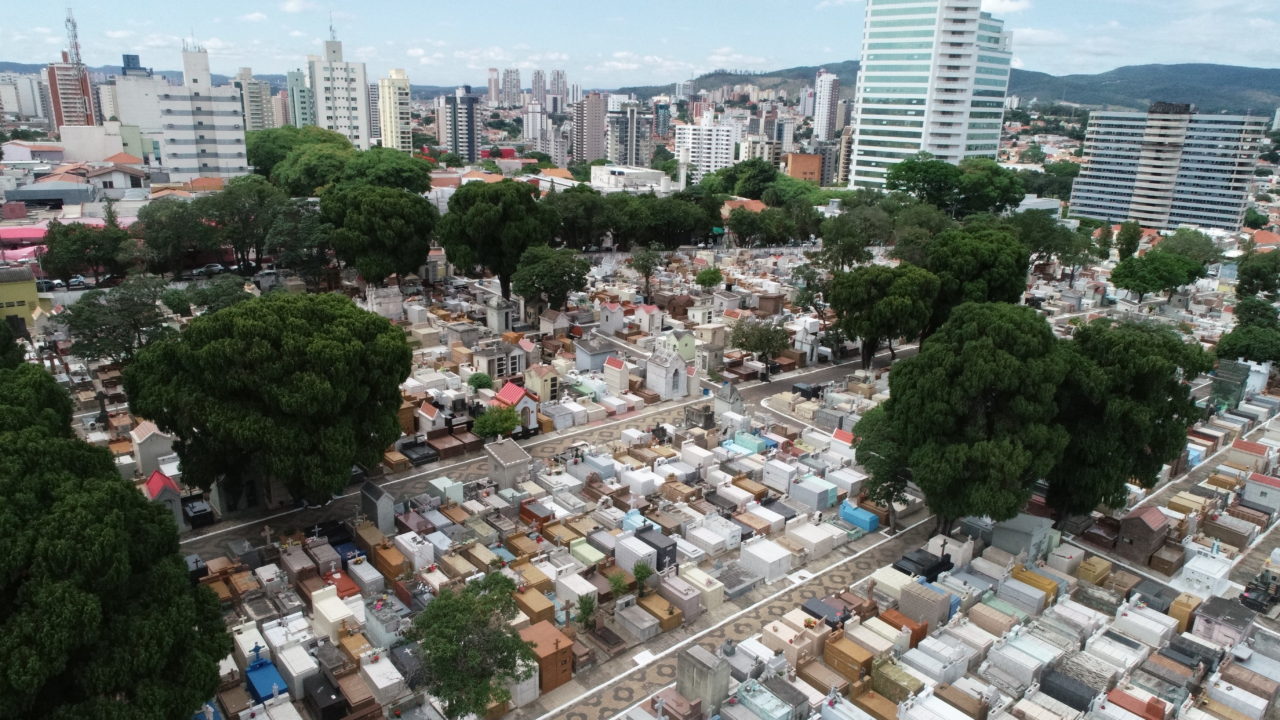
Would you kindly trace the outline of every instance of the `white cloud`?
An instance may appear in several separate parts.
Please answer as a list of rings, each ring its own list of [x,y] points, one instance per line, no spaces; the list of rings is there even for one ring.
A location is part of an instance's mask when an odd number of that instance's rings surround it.
[[[1021,48],[1026,47],[1056,47],[1066,45],[1068,41],[1068,37],[1059,31],[1036,28],[1014,28],[1013,33],[1013,40],[1015,47]]]
[[[239,20],[250,22],[259,22],[267,20],[268,16],[264,13],[260,12],[254,12],[239,16]]]
[[[306,0],[284,0],[279,6],[281,11],[289,13],[299,13],[314,8],[314,4]]]
[[[122,39],[130,37],[134,35],[134,32],[130,30],[109,30],[104,33],[109,39]]]
[[[1011,60],[1011,67],[1017,69],[1024,69],[1025,65],[1024,61],[1020,57],[1014,56]]]
[[[766,62],[766,58],[758,56],[747,55],[736,51],[731,47],[722,47],[713,50],[707,58],[708,62],[715,66],[735,69],[746,66],[762,64]]]
[[[996,14],[1008,14],[1020,12],[1027,9],[1031,6],[1031,0],[982,0],[981,7],[982,10]]]
[[[306,33],[302,31],[298,30],[290,31],[289,36],[297,38],[300,37],[305,37]]]
[[[422,48],[411,48],[406,51],[407,55],[411,57],[421,57],[426,55],[426,50]]]

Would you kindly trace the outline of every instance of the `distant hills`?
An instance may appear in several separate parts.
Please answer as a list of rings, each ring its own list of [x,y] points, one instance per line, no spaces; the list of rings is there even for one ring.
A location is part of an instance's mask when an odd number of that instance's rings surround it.
[[[1270,116],[1280,104],[1280,70],[1209,64],[1151,65],[1123,66],[1105,73],[1056,76],[1039,72],[1013,69],[1009,93],[1021,96],[1024,103],[1036,99],[1112,109],[1144,109],[1156,101],[1191,103],[1206,112],[1247,112]],[[852,96],[859,64],[855,59],[821,65],[801,66],[757,73],[717,71],[702,75],[692,82],[697,89],[714,89],[725,85],[752,84],[769,89],[781,89],[793,94],[812,82],[818,69],[824,68],[840,76],[843,96]],[[623,87],[617,91],[647,97],[672,92],[674,82],[663,85]],[[415,99],[428,99],[452,90],[454,86],[412,85]],[[32,73],[41,71],[44,66],[0,61],[0,72]],[[285,88],[285,75],[256,75],[279,88]],[[119,72],[119,66],[90,67],[92,73],[112,74]],[[160,75],[180,81],[181,71],[156,71]],[[215,82],[230,82],[228,75],[214,75]]]
[[[1042,101],[1066,102],[1090,107],[1144,110],[1154,101],[1192,103],[1205,112],[1246,112],[1270,116],[1280,104],[1280,70],[1209,64],[1185,64],[1163,65],[1154,64],[1121,67],[1104,73],[1056,76],[1045,73],[1013,69],[1010,82],[1010,94],[1019,95],[1025,103],[1037,98]],[[841,61],[822,65],[795,67],[755,74],[718,71],[702,75],[693,81],[697,89],[714,89],[725,85],[752,84],[769,89],[781,88],[792,94],[811,83],[818,69],[823,68],[840,76],[843,96],[851,96],[859,64],[855,61]],[[672,92],[673,84],[620,88],[618,92],[632,92],[642,97]]]

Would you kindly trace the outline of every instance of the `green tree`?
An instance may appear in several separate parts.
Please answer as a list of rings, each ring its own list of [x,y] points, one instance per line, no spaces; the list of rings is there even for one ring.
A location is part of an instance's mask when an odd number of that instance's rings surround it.
[[[157,304],[168,286],[161,278],[142,276],[128,277],[120,286],[107,290],[91,290],[83,294],[79,301],[67,307],[66,311],[55,318],[57,322],[64,325],[73,338],[73,351],[76,356],[86,359],[126,363],[132,360],[137,351],[145,345],[172,332],[165,324],[165,319]]]
[[[562,309],[566,306],[569,295],[586,287],[590,263],[573,249],[553,249],[543,245],[531,247],[525,251],[520,260],[520,266],[513,275],[512,284],[514,291],[530,302],[542,301],[552,308]]]
[[[917,202],[901,209],[894,217],[893,246],[891,257],[917,265],[924,265],[926,250],[932,239],[942,232],[955,226],[955,222],[945,213],[932,205]]]
[[[885,186],[887,190],[907,192],[922,202],[932,205],[954,215],[956,207],[960,199],[960,183],[961,171],[958,167],[925,153],[920,153],[913,157],[905,159],[891,166],[887,172]]]
[[[894,428],[883,406],[879,406],[865,413],[853,429],[854,435],[858,439],[855,451],[858,463],[867,470],[869,477],[863,488],[869,500],[887,509],[889,530],[897,531],[897,517],[895,504],[907,501],[907,489],[911,479],[905,449],[898,443],[894,434]]]
[[[514,597],[516,588],[511,578],[493,571],[477,582],[466,583],[461,589],[445,589],[416,617],[407,636],[421,644],[422,650],[424,684],[427,691],[441,702],[446,717],[455,720],[471,715],[483,716],[491,703],[507,701],[510,696],[507,685],[528,677],[537,660],[531,648],[511,625],[518,613]]]
[[[1119,509],[1124,506],[1127,482],[1151,488],[1164,464],[1176,459],[1186,446],[1186,430],[1201,416],[1186,382],[1211,368],[1211,359],[1198,345],[1186,342],[1173,330],[1153,323],[1119,323],[1104,318],[1077,328],[1073,340],[1062,342],[1069,370],[1057,393],[1057,424],[1066,431],[1070,440],[1061,459],[1044,478],[1048,481],[1047,502],[1059,518],[1090,512],[1100,504]]]
[[[250,274],[249,257],[261,263],[269,234],[280,210],[288,199],[283,192],[258,174],[231,179],[222,191],[193,201],[196,213],[212,227],[218,245],[232,248],[236,262],[244,274]]]
[[[461,187],[449,200],[449,211],[438,224],[439,238],[451,263],[464,272],[483,267],[498,277],[504,299],[510,299],[512,279],[524,251],[533,246],[547,244],[556,231],[557,215],[551,208],[538,202],[536,188],[528,184],[505,180],[498,183],[469,183]]]
[[[291,200],[280,208],[267,236],[267,248],[275,258],[277,266],[295,271],[310,285],[316,286],[330,262],[328,254],[332,246],[335,228],[325,221],[315,204],[306,200]]]
[[[1110,222],[1105,222],[1099,230],[1097,241],[1097,246],[1099,249],[1099,255],[1104,258],[1108,257],[1115,238],[1115,234],[1113,226]]]
[[[1134,221],[1127,221],[1120,224],[1119,229],[1115,236],[1115,246],[1121,260],[1134,256],[1138,249],[1143,233],[1141,225]]]
[[[1042,164],[1048,157],[1039,144],[1032,143],[1019,154],[1019,162],[1026,164]]]
[[[591,628],[592,622],[596,608],[596,597],[593,595],[583,595],[579,600],[577,613],[574,619],[582,629],[586,630]]]
[[[755,245],[764,234],[764,225],[760,214],[742,207],[737,207],[731,211],[726,222],[726,226],[734,235],[742,246],[750,247]]]
[[[722,271],[717,267],[708,267],[698,272],[695,277],[695,281],[704,291],[708,291],[724,282],[724,277]]]
[[[18,365],[0,369],[0,433],[18,433],[28,429],[35,429],[47,437],[70,438],[74,436],[70,426],[73,411],[70,396],[47,371],[40,366],[19,361]]]
[[[802,308],[814,307],[817,303],[819,294],[823,294],[824,298],[829,300],[826,296],[828,289],[827,283],[812,264],[806,264],[793,269],[791,275],[791,282],[796,288],[793,300],[794,304]]]
[[[859,338],[863,370],[869,368],[882,343],[888,340],[891,353],[893,338],[917,338],[925,329],[932,316],[933,306],[939,287],[939,279],[928,271],[908,264],[895,267],[872,265],[859,267],[848,273],[837,273],[831,282],[830,303],[837,316],[840,328],[848,338]]]
[[[184,291],[188,306],[204,307],[204,313],[212,313],[252,299],[253,295],[245,290],[246,279],[233,275],[220,275],[198,284],[191,285]],[[167,290],[161,298],[170,309],[175,309],[164,299],[168,294]]]
[[[960,162],[958,167],[960,174],[958,185],[960,214],[965,215],[977,213],[1002,213],[1018,205],[1026,195],[1025,190],[1016,173],[1002,167],[991,158],[970,157]]]
[[[785,210],[777,208],[766,208],[759,213],[759,219],[761,224],[762,238],[766,246],[780,246],[785,245],[795,238],[796,232],[796,227],[790,214]]]
[[[1257,363],[1280,362],[1280,331],[1256,326],[1245,326],[1236,328],[1221,337],[1215,349],[1215,353],[1219,359],[1237,360],[1242,359]]]
[[[129,229],[140,234],[143,244],[143,255],[147,265],[154,271],[178,273],[192,261],[196,253],[213,249],[217,242],[214,229],[205,222],[195,204],[178,199],[166,198],[150,202],[139,210],[137,223]]]
[[[1238,296],[1264,295],[1273,296],[1280,291],[1280,252],[1264,252],[1251,251],[1239,261],[1236,292]]]
[[[646,562],[640,561],[635,563],[632,569],[632,573],[635,579],[639,596],[644,596],[647,581],[654,575],[654,569]]]
[[[190,297],[186,289],[176,288],[171,288],[162,292],[160,298],[161,303],[173,313],[185,317],[190,317],[193,311]]]
[[[339,296],[272,293],[193,320],[181,334],[147,346],[125,371],[125,384],[132,410],[175,436],[174,446],[182,462],[185,483],[207,489],[220,479],[233,499],[253,481],[272,477],[283,482],[295,497],[326,498],[347,485],[353,463],[373,467],[380,459],[383,449],[401,434],[396,415],[401,402],[399,386],[411,369],[411,353],[399,328]]]
[[[282,161],[275,165],[270,175],[271,181],[293,197],[312,197],[320,195],[330,186],[341,178],[347,166],[356,160],[358,153],[349,144],[345,147],[331,144],[312,144],[300,146],[291,151]]]
[[[515,409],[511,407],[491,407],[482,413],[475,419],[472,431],[478,436],[485,439],[508,436],[520,426],[520,419]]]
[[[1176,254],[1188,258],[1202,266],[1218,262],[1221,258],[1221,252],[1215,243],[1207,234],[1188,228],[1179,228],[1170,236],[1163,238],[1158,247],[1158,251]]]
[[[893,220],[884,210],[875,206],[859,206],[821,222],[821,232],[823,240],[821,258],[824,265],[833,270],[846,270],[852,266],[870,261],[872,257],[869,247],[888,244],[893,234]]]
[[[1025,246],[1008,232],[999,230],[984,230],[976,231],[953,229],[941,233],[930,242],[925,251],[925,268],[938,277],[940,283],[931,321],[926,333],[941,326],[955,307],[967,302],[986,302],[1017,303],[1026,289],[1026,272],[1029,254]]]
[[[248,132],[245,139],[247,159],[257,174],[270,178],[276,165],[280,163],[295,149],[301,146],[316,144],[325,144],[341,148],[351,148],[350,141],[342,134],[312,125],[299,128],[291,126]]]
[[[605,205],[603,196],[588,185],[584,184],[574,186],[566,190],[550,193],[540,202],[554,211],[559,220],[558,236],[565,246],[580,250],[590,246],[598,245],[607,229],[603,215]]]
[[[891,378],[891,397],[884,405],[895,441],[906,449],[906,465],[945,529],[953,518],[977,514],[999,520],[1011,518],[1023,508],[1035,483],[1057,463],[1069,439],[1065,430],[1055,424],[1055,395],[1068,366],[1049,326],[1033,309],[1000,303],[968,303],[955,308],[947,321],[916,355],[897,364]]]
[[[625,575],[621,570],[607,576],[611,594],[615,601],[627,592],[629,585]]]
[[[768,367],[773,359],[791,346],[790,336],[784,327],[770,322],[762,321],[740,320],[733,327],[730,341],[733,346],[745,351],[754,353],[765,366],[765,380],[768,375]]]
[[[650,286],[652,275],[664,264],[665,260],[662,254],[652,247],[640,247],[632,252],[630,263],[633,270],[640,274],[644,281],[644,295],[647,300],[650,293]]]
[[[701,181],[718,193],[728,193],[742,198],[760,199],[764,193],[779,177],[778,169],[766,160],[758,158],[738,163],[715,173],[710,173]]]
[[[467,163],[458,155],[451,152],[447,152],[440,156],[439,160],[442,165],[446,167],[464,167]]]
[[[1140,257],[1128,257],[1118,263],[1111,274],[1111,280],[1117,287],[1137,293],[1137,302],[1141,303],[1146,294],[1159,291],[1172,292],[1204,275],[1204,267],[1183,255],[1153,250]]]
[[[11,369],[19,366],[25,362],[25,350],[14,335],[8,322],[0,321],[0,370]]]
[[[380,285],[391,275],[417,272],[426,261],[431,237],[439,216],[435,206],[418,194],[394,188],[364,185],[342,185],[325,194],[321,201],[321,216],[337,229],[332,233],[332,243],[338,258],[356,268],[365,281]]]
[[[1244,226],[1253,229],[1260,229],[1269,224],[1270,220],[1268,215],[1260,212],[1254,207],[1250,207],[1246,209],[1243,221]]]
[[[41,267],[48,276],[65,280],[76,274],[90,271],[88,258],[90,237],[96,229],[80,223],[65,224],[55,219],[49,223],[45,238],[45,249],[40,258]]]
[[[359,152],[346,164],[341,176],[342,181],[406,190],[413,193],[420,194],[430,189],[433,164],[421,158],[400,151],[382,147],[374,147],[366,151]]]
[[[475,372],[470,375],[467,380],[468,385],[475,390],[488,389],[492,389],[494,384],[491,376],[485,373]]]

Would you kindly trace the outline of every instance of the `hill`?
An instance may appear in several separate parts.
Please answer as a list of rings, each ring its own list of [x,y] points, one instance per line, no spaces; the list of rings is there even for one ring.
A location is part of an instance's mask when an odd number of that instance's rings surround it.
[[[1021,96],[1025,102],[1035,99],[1117,109],[1144,109],[1156,101],[1191,103],[1207,113],[1223,111],[1269,115],[1280,105],[1280,70],[1209,64],[1187,64],[1161,65],[1154,64],[1121,67],[1104,73],[1055,76],[1046,73],[1014,69],[1010,81],[1010,93]],[[696,89],[712,89],[733,84],[751,84],[770,89],[781,88],[792,94],[811,83],[818,69],[825,68],[839,75],[844,96],[851,96],[858,68],[858,61],[841,61],[818,66],[803,66],[759,73],[718,71],[698,77],[693,82]],[[643,97],[672,92],[673,85],[619,88],[619,92],[632,92]]]

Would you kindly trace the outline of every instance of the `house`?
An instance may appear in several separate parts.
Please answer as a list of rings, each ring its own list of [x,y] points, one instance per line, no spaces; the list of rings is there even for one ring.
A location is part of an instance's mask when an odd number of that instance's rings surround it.
[[[491,468],[490,477],[497,482],[499,488],[504,489],[512,488],[529,479],[532,458],[520,445],[510,438],[502,438],[485,445],[484,451],[491,461]]]
[[[1242,492],[1242,498],[1247,501],[1270,509],[1273,514],[1280,509],[1280,479],[1270,476],[1255,472],[1246,478]]]
[[[656,305],[641,304],[637,307],[633,316],[633,321],[640,330],[645,333],[651,335],[656,335],[661,331],[665,316],[662,310]]]
[[[0,322],[8,322],[15,336],[23,336],[31,332],[39,300],[34,274],[29,267],[17,267],[0,268]]]
[[[539,327],[541,334],[549,336],[562,336],[567,334],[572,326],[572,321],[570,317],[567,313],[552,309],[547,309],[541,315],[539,319]]]
[[[646,361],[645,388],[659,395],[664,400],[686,397],[690,392],[691,367],[687,361],[670,351],[656,350]]]
[[[599,328],[600,332],[611,335],[624,328],[626,323],[625,311],[621,303],[613,302],[602,303],[600,307],[600,324]]]
[[[159,470],[161,457],[167,456],[173,453],[172,437],[160,431],[152,421],[143,421],[129,432],[133,447],[133,453],[138,472],[143,475],[149,475]]]
[[[664,333],[658,337],[655,346],[659,349],[664,349],[675,353],[687,362],[692,362],[695,358],[697,341],[692,332],[687,330],[672,330]]]
[[[625,362],[615,355],[607,358],[604,364],[603,373],[606,386],[613,394],[620,395],[626,393],[629,389],[629,373]]]
[[[613,346],[593,336],[587,336],[574,340],[576,370],[583,372],[597,372],[602,371],[606,358],[618,355]]]
[[[1120,520],[1120,527],[1115,550],[1117,554],[1142,566],[1147,565],[1151,557],[1163,544],[1170,526],[1169,518],[1156,506],[1150,505],[1145,507],[1136,509]]]
[[[527,430],[536,429],[538,408],[535,400],[525,388],[508,381],[501,389],[491,402],[492,407],[510,407],[515,409],[522,429]]]
[[[141,169],[124,165],[112,165],[89,170],[86,174],[89,183],[100,190],[105,197],[116,199],[124,198],[126,189],[141,188],[146,186],[147,173]]]
[[[544,363],[531,365],[525,369],[524,376],[524,385],[527,390],[535,395],[540,402],[547,403],[554,403],[560,401],[562,384],[560,376],[552,366]]]
[[[3,143],[0,147],[3,151],[2,155],[5,160],[14,161],[33,161],[62,162],[65,150],[64,145],[52,143],[38,143],[16,140]]]
[[[152,472],[142,487],[145,494],[150,500],[162,505],[173,514],[175,525],[181,533],[189,529],[184,517],[181,500],[181,492],[175,481],[157,470]]]
[[[472,363],[478,372],[485,373],[495,380],[505,379],[520,375],[524,372],[527,360],[527,354],[520,346],[497,339],[482,342],[472,353]]]

